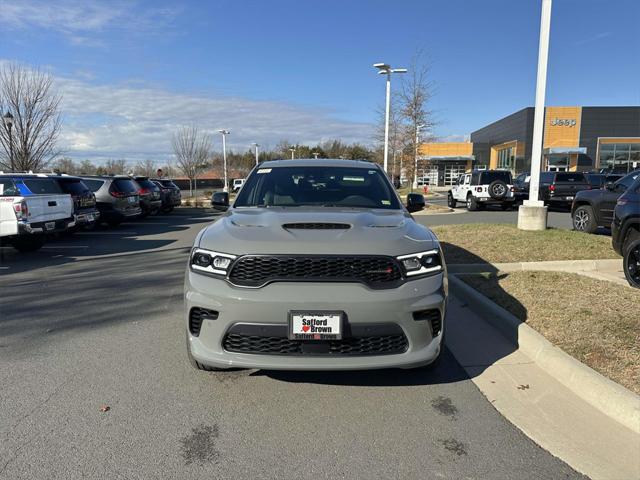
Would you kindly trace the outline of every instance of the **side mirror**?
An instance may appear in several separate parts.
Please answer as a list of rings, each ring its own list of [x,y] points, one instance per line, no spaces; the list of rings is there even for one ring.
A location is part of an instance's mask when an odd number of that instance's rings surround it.
[[[610,191],[615,191],[615,182],[611,181],[607,181],[605,184],[605,188]]]
[[[220,211],[226,211],[229,207],[229,196],[228,192],[215,192],[212,197],[211,203],[213,209]]]
[[[424,196],[420,194],[413,193],[409,193],[407,197],[407,203],[406,207],[409,212],[416,212],[424,209],[425,203]]]

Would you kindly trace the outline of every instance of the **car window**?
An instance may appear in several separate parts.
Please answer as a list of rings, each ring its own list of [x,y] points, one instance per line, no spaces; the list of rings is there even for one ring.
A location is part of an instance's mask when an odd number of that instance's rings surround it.
[[[178,187],[170,180],[160,180],[160,183],[165,187],[169,188],[173,188],[177,189]]]
[[[555,175],[551,172],[542,172],[540,175],[540,182],[543,183],[551,183],[553,180],[553,175]]]
[[[125,193],[137,193],[139,189],[137,184],[133,180],[129,179],[115,179],[112,185],[112,187],[115,191],[119,191]]]
[[[59,183],[62,190],[66,193],[77,195],[82,194],[89,190],[87,186],[82,181],[78,179],[72,180],[58,180]]]
[[[395,191],[379,168],[359,168],[324,166],[323,167],[289,166],[285,167],[259,168],[252,173],[245,183],[234,205],[236,207],[275,206],[296,206],[307,205],[314,206],[395,209],[401,208]]]
[[[484,185],[492,183],[493,181],[500,180],[506,183],[511,183],[511,173],[507,171],[486,171],[481,173],[481,177],[480,184]]]
[[[157,189],[158,187],[155,183],[148,179],[143,179],[137,180],[136,178],[136,181],[141,187],[153,190]]]
[[[471,176],[469,175],[465,175],[464,178],[464,183],[465,185],[470,183]]]
[[[630,174],[625,177],[622,178],[616,182],[616,189],[620,191],[621,188],[625,190],[631,186],[634,182],[640,175],[640,172],[635,172],[631,174]]]
[[[33,194],[60,194],[64,193],[57,182],[55,180],[47,178],[24,178],[22,181]]]
[[[99,190],[105,182],[103,181],[105,180],[89,179],[83,179],[83,183],[93,192],[95,192]]]
[[[15,185],[12,179],[6,178],[0,178],[0,196],[19,196],[19,190]]]
[[[585,176],[581,173],[556,173],[555,180],[557,182],[585,183],[587,183]]]

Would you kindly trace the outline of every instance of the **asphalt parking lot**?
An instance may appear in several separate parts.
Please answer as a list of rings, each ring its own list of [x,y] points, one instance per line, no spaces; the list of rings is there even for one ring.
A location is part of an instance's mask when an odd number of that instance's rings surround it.
[[[343,373],[307,373],[256,371],[200,372],[192,369],[186,358],[182,306],[182,281],[188,250],[198,230],[216,218],[213,213],[181,208],[172,215],[151,217],[110,230],[99,230],[55,239],[38,252],[23,256],[6,247],[0,260],[0,384],[0,479],[83,478],[419,478],[538,479],[583,478],[558,459],[544,451],[503,418],[473,384],[449,352],[436,371],[386,371]],[[468,215],[422,216],[419,221],[433,225]],[[478,222],[484,221],[477,215],[517,215],[517,212],[476,212]]]

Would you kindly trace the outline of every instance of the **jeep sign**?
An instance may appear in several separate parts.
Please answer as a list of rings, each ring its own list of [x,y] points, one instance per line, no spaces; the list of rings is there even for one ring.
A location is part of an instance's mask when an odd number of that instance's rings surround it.
[[[563,126],[574,127],[577,123],[575,119],[560,119],[556,118],[552,120],[551,121],[551,126]]]

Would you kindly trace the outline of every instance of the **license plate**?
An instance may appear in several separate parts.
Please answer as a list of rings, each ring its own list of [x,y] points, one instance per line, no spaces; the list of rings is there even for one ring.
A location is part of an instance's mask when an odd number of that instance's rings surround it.
[[[86,217],[86,221],[89,222],[93,221],[94,219],[94,215],[92,214],[87,214]]]
[[[47,230],[51,230],[55,229],[55,222],[46,222],[45,225],[45,229]]]
[[[134,204],[137,203],[136,197],[133,196],[129,196],[131,197],[128,197],[128,201],[130,204]]]
[[[314,312],[292,311],[289,315],[289,335],[290,339],[299,340],[333,340],[342,338],[342,326],[343,312],[328,312],[324,311]]]
[[[568,196],[567,195],[566,200],[574,200],[574,196]]]

